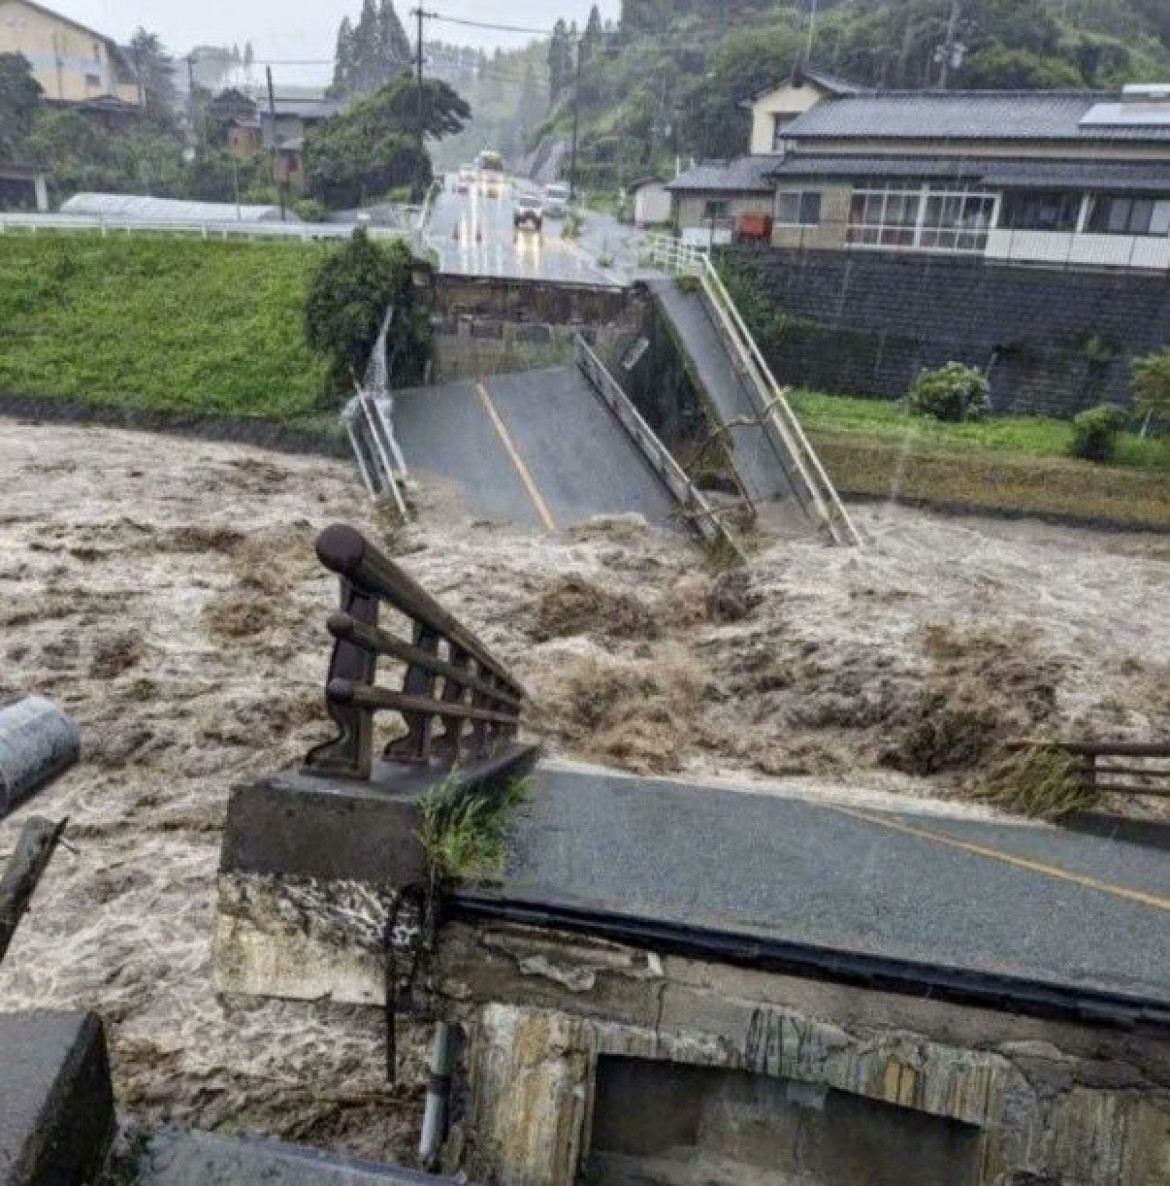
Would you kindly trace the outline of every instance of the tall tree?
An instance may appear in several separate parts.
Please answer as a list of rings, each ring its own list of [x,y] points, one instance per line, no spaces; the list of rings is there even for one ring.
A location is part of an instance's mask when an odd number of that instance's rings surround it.
[[[0,161],[11,161],[23,155],[25,142],[32,129],[34,117],[42,99],[42,89],[33,76],[31,64],[23,55],[14,53],[0,54]]]
[[[331,93],[338,98],[347,98],[351,93],[354,64],[355,42],[354,29],[348,16],[344,16],[338,31],[334,63],[334,72]]]
[[[158,36],[139,26],[130,42],[129,55],[143,99],[144,108],[149,115],[165,122],[173,117],[175,107],[176,93],[173,75],[173,61],[167,54]]]
[[[431,176],[431,164],[424,151],[421,158],[417,138],[417,94],[413,81],[404,74],[307,132],[304,153],[307,185],[314,196],[333,209],[356,206],[366,199],[384,196],[391,190]],[[425,84],[426,137],[436,139],[459,133],[470,116],[470,107],[448,84],[430,78]]]

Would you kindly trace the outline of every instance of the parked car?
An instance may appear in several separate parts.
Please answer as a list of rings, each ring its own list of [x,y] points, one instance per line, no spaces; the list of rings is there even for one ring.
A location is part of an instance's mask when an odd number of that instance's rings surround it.
[[[548,217],[560,219],[567,216],[570,198],[570,190],[568,186],[560,183],[554,183],[545,187],[543,195],[544,212]]]
[[[530,230],[540,233],[543,227],[544,211],[542,200],[539,196],[531,194],[520,194],[515,199],[513,206],[513,225],[516,230]]]

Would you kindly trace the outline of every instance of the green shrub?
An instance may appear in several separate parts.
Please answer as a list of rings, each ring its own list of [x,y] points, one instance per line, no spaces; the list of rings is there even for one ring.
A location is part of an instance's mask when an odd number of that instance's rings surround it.
[[[1107,463],[1112,460],[1116,452],[1118,439],[1127,422],[1127,415],[1124,409],[1112,404],[1103,404],[1080,413],[1073,420],[1074,435],[1069,450],[1072,456],[1100,463]]]
[[[326,396],[348,396],[362,379],[388,309],[394,306],[394,319],[387,347],[390,382],[397,387],[421,382],[434,347],[428,309],[413,281],[416,272],[429,266],[413,257],[405,243],[395,240],[385,247],[373,241],[361,226],[345,244],[324,258],[314,277],[304,311],[305,337],[311,349],[329,359]]]
[[[675,282],[678,289],[686,295],[693,295],[698,293],[701,289],[701,283],[699,277],[693,273],[681,273],[676,278]]]
[[[983,373],[977,369],[953,361],[940,368],[921,372],[908,393],[906,402],[910,412],[945,422],[955,423],[984,419],[990,408],[990,386]]]
[[[1140,416],[1165,429],[1170,426],[1170,346],[1134,360],[1132,386],[1136,409]]]
[[[314,198],[301,198],[295,203],[293,208],[294,212],[302,221],[312,223],[319,223],[324,221],[326,212],[324,206]]]

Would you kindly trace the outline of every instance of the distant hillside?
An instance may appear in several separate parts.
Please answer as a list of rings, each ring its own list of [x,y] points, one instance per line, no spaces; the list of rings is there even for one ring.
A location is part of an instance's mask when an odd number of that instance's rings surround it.
[[[589,53],[582,77],[582,180],[591,187],[611,190],[640,176],[670,168],[676,157],[725,157],[744,151],[748,117],[739,104],[758,90],[786,76],[808,41],[808,0],[779,3],[760,0],[624,0],[621,24],[604,49]],[[1131,81],[1170,79],[1170,0],[963,0],[955,39],[961,47],[949,82],[952,87],[1013,89],[1114,88]],[[816,65],[863,84],[893,88],[918,88],[938,85],[940,48],[946,41],[952,0],[820,0],[813,55]],[[571,88],[564,91],[533,138],[566,139],[572,120]]]

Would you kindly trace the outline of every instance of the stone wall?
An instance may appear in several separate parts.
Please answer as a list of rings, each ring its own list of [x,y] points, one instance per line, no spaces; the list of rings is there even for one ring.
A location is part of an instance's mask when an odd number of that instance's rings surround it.
[[[780,381],[838,393],[884,397],[902,397],[919,370],[956,360],[990,370],[995,411],[1067,416],[1106,400],[1128,405],[1131,358],[1170,344],[1170,286],[1165,277],[999,265],[973,259],[852,252],[732,249],[728,255],[785,317],[784,328],[763,346]]]
[[[638,1174],[652,1161],[652,1181],[668,1181],[680,1158],[660,1146],[667,1133],[639,1131],[628,1100],[626,1128],[616,1133],[604,1059],[733,1073],[706,1077],[701,1106],[692,1091],[682,1103],[693,1110],[740,1107],[742,1142],[723,1131],[697,1147],[704,1158],[749,1164],[760,1159],[760,1108],[782,1096],[789,1129],[805,1133],[805,1158],[786,1179],[775,1161],[770,1182],[841,1183],[876,1156],[890,1157],[889,1131],[923,1133],[930,1159],[951,1155],[955,1186],[999,1186],[1037,1180],[1091,1186],[1138,1186],[1170,1180],[1170,1043],[1162,1036],[1059,1022],[740,969],[519,927],[458,924],[444,928],[433,973],[448,1016],[466,1032],[447,1167],[515,1186],[570,1186],[592,1162]],[[828,1107],[862,1121],[838,1129],[833,1151],[818,1140],[817,1123],[792,1115],[787,1106]],[[910,1167],[917,1152],[913,1141],[903,1151]]]

